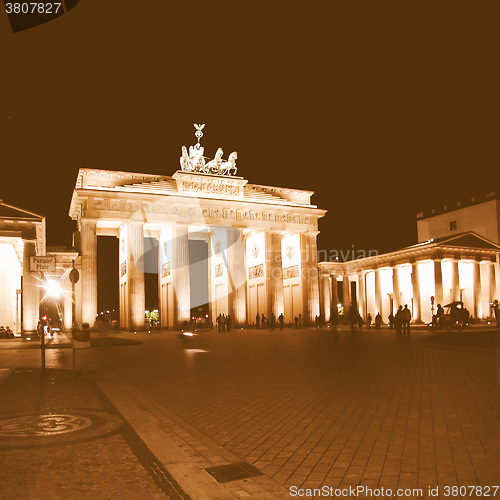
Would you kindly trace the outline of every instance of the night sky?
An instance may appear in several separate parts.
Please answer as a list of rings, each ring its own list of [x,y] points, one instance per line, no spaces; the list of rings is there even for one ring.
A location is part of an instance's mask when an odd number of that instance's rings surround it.
[[[48,245],[70,245],[74,224],[67,215],[78,168],[85,167],[172,175],[179,167],[180,147],[195,144],[193,123],[205,123],[203,143],[207,156],[213,156],[217,148],[238,152],[238,173],[253,183],[314,190],[313,203],[329,211],[320,222],[319,249],[374,249],[383,252],[416,243],[416,213],[420,210],[498,189],[499,84],[498,71],[498,2],[371,2],[166,2],[162,0],[82,0],[72,11],[42,26],[12,34],[5,13],[0,13],[1,72],[0,135],[1,180],[0,199],[47,216]]]

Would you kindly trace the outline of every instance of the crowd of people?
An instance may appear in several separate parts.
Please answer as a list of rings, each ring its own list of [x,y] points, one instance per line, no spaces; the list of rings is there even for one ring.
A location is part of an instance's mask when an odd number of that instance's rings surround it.
[[[4,328],[4,326],[0,326],[0,339],[11,339],[15,338],[15,336],[13,332],[9,326],[8,326]]]

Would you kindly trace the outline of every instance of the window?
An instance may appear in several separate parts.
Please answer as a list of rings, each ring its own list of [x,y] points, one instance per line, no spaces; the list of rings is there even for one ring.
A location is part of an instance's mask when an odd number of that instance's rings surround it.
[[[454,231],[457,230],[457,222],[455,221],[450,221],[449,225],[450,227],[450,231]]]

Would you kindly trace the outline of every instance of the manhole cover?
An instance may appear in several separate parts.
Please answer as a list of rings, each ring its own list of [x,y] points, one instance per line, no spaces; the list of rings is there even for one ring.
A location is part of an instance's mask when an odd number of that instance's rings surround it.
[[[114,431],[122,425],[123,421],[119,416],[100,410],[88,410],[73,410],[69,412],[56,412],[20,413],[0,416],[0,448],[11,447],[25,447],[63,443],[73,441],[94,439]]]
[[[239,480],[262,475],[262,473],[255,467],[245,462],[238,463],[207,468],[205,469],[214,479],[220,483],[222,483]]]
[[[82,415],[62,414],[45,414],[43,415],[32,415],[16,417],[4,420],[0,420],[0,436],[15,437],[25,437],[48,436],[78,431],[86,428],[92,425],[92,420]]]

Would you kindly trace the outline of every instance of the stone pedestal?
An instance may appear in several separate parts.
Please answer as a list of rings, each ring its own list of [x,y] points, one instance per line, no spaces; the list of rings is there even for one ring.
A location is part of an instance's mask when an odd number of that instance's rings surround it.
[[[81,286],[82,322],[89,323],[90,327],[94,326],[97,314],[97,249],[96,220],[84,219],[80,223],[81,243],[81,265],[82,269],[81,276]]]

